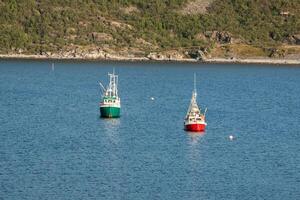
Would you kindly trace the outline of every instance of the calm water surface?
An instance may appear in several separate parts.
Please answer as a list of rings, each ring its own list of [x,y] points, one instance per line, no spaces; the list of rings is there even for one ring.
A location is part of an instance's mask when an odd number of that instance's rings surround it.
[[[51,62],[7,61],[1,60],[0,68],[0,200],[47,199],[52,200],[75,199],[106,199],[111,200],[126,199],[130,200],[151,199],[265,199],[271,200],[300,199],[300,68],[284,66],[211,65],[115,63],[89,63],[55,62],[55,70],[51,69]],[[122,102],[122,115],[121,119],[107,120],[99,118],[98,103],[100,99],[100,89],[97,82],[101,80],[107,83],[107,73],[112,71],[113,66],[119,75],[119,91]],[[202,136],[189,134],[183,131],[183,119],[187,110],[193,87],[193,72],[197,73],[198,101],[202,107],[208,107],[207,119],[208,125],[206,133]],[[228,135],[234,135],[235,141],[228,140]],[[153,102],[150,97],[156,97]]]

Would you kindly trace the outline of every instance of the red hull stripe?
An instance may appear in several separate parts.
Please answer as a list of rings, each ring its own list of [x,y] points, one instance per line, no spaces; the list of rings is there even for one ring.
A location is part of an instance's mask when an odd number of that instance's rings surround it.
[[[206,125],[202,124],[188,124],[190,125],[185,125],[185,130],[193,132],[200,132],[205,131],[205,129]]]

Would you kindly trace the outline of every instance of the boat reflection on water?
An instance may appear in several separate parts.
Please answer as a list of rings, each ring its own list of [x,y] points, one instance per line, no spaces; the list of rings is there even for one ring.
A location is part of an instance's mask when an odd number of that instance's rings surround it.
[[[197,132],[187,132],[187,134],[189,137],[189,143],[192,145],[200,143],[202,139],[205,135],[205,132],[199,132],[201,133]]]
[[[182,180],[182,184],[187,188],[185,189],[189,191],[189,197],[192,197],[192,199],[201,199],[198,195],[198,191],[195,186],[199,186],[199,177],[201,177],[203,163],[205,163],[205,152],[202,148],[206,145],[203,143],[204,139],[204,134],[201,134],[193,132],[187,132],[186,137],[186,141],[187,147],[185,153],[186,153],[185,157],[187,167],[188,165],[189,173],[190,171],[189,176],[187,176]]]
[[[103,156],[101,159],[101,175],[104,180],[113,180],[113,183],[105,181],[101,182],[101,187],[106,188],[113,187],[114,190],[119,191],[123,191],[123,187],[122,184],[127,181],[125,180],[126,176],[124,173],[123,169],[128,169],[127,165],[122,162],[122,156],[124,152],[122,151],[123,141],[121,136],[121,129],[120,127],[121,123],[120,118],[101,118],[100,123],[98,135],[100,144],[102,148],[101,149],[102,153],[98,153]]]
[[[119,139],[120,125],[120,118],[112,118],[110,119],[106,118],[102,118],[101,120],[103,124],[102,125],[102,130],[107,137],[114,143],[118,143]]]

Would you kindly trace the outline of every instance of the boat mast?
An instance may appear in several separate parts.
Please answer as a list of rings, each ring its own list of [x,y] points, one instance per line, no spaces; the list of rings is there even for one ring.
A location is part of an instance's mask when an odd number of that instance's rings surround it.
[[[197,95],[196,84],[196,73],[194,73],[194,88],[193,95],[196,99]]]
[[[114,74],[115,72],[113,69],[113,74],[111,74],[110,73],[108,74],[110,78],[110,80],[108,88],[108,95],[111,97],[117,97],[118,95],[118,91],[117,87],[118,83],[118,75],[116,75]]]
[[[115,94],[118,98],[118,75],[115,75],[116,80],[115,81]]]
[[[113,96],[112,95],[112,91],[113,87],[112,89],[112,83],[113,79],[112,74],[109,74],[110,79],[109,86],[109,97]]]
[[[118,75],[115,75],[113,71],[113,78],[114,76],[113,80],[114,78],[113,83],[113,90],[114,96],[116,96],[117,98],[118,94],[118,88],[117,90],[118,84]]]

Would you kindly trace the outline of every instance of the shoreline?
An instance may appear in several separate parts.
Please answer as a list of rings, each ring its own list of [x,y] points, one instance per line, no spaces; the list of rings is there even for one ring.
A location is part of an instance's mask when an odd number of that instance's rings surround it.
[[[106,58],[100,57],[94,57],[90,56],[84,57],[76,56],[78,57],[57,56],[37,55],[13,54],[7,55],[9,54],[0,54],[0,60],[10,60],[14,59],[19,60],[51,60],[74,61],[98,61],[111,62],[115,61],[120,62],[160,62],[183,63],[216,64],[263,64],[270,65],[268,64],[281,65],[300,65],[300,57],[297,59],[282,59],[260,58],[251,58],[243,59],[235,58],[231,59],[227,58],[212,58],[200,60],[188,58],[182,58],[178,59],[174,58],[164,58],[156,59],[145,57],[135,57],[115,56],[111,56]]]

